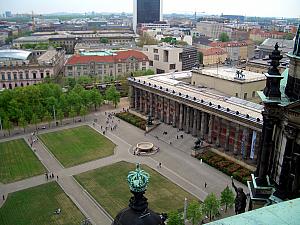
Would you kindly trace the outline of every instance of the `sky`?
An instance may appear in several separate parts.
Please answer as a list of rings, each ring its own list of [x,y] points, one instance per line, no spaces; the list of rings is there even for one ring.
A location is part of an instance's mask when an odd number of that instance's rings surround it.
[[[300,18],[300,0],[163,0],[163,13],[182,13],[203,12],[206,14],[220,15],[221,13],[226,14],[231,14],[249,16],[274,17],[287,17]],[[79,13],[88,12],[122,12],[131,13],[133,10],[133,0],[0,0],[0,12],[4,14],[4,11],[12,11],[12,13],[29,13],[33,11],[37,14],[60,12],[81,12]]]

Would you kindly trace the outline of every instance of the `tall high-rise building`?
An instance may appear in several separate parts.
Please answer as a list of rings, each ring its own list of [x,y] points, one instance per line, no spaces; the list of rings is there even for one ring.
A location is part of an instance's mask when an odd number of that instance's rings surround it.
[[[157,22],[162,20],[162,0],[134,0],[134,4],[133,21],[133,28],[136,33],[136,28],[138,24],[143,23],[152,23]]]

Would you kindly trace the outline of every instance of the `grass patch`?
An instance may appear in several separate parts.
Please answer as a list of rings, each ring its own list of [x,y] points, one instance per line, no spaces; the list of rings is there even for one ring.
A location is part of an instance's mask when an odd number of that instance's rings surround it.
[[[93,160],[106,157],[112,155],[114,152],[115,144],[105,137],[94,130],[88,126],[75,127],[77,128],[68,129],[56,132],[39,135],[40,138],[47,147],[63,165],[65,167],[69,167],[87,162]]]
[[[61,189],[56,182],[53,182],[10,194],[4,205],[0,209],[0,225],[5,225],[66,225],[64,224],[73,225],[71,224],[78,225],[84,218],[83,214],[79,211],[73,203]],[[54,211],[59,208],[61,209],[61,214],[59,215],[54,214]]]
[[[19,139],[10,141],[0,143],[0,183],[8,183],[16,181],[44,173],[46,170],[35,155],[30,148],[23,139]]]
[[[120,112],[122,113],[117,113],[116,116],[121,119],[139,128],[143,130],[146,130],[146,120],[131,113],[127,112]]]
[[[127,178],[128,172],[135,169],[135,165],[127,162],[121,162],[101,168],[75,176],[76,178],[81,184],[107,211],[114,218],[120,210],[128,206],[130,197],[132,196],[129,189],[126,178]],[[148,198],[149,207],[155,211],[160,212],[167,212],[183,208],[184,198],[187,197],[189,201],[192,200],[196,200],[196,198],[152,169],[142,164],[142,169],[143,169],[150,174],[150,182],[145,196]]]

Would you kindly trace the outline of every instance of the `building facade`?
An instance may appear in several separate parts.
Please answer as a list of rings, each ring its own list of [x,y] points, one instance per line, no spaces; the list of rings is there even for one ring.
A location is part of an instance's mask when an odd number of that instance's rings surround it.
[[[16,87],[21,87],[25,86],[32,85],[42,82],[43,79],[47,77],[53,77],[59,75],[63,68],[65,61],[65,52],[62,50],[50,50],[38,55],[33,52],[28,51],[16,50],[0,50],[0,72],[1,76],[0,83],[0,89],[4,88],[7,89],[12,89]]]
[[[184,70],[191,70],[195,65],[198,61],[197,56],[197,49],[191,46],[183,47],[174,46],[170,45],[144,45],[143,52],[148,56],[149,60],[149,67],[155,71],[155,73],[161,74],[160,73],[176,72]]]
[[[105,76],[115,77],[119,75],[123,75],[139,70],[145,70],[149,69],[149,61],[147,56],[141,52],[133,50],[128,50],[126,51],[121,51],[114,53],[110,55],[103,56],[95,55],[75,55],[70,58],[67,62],[65,66],[65,75],[75,77],[83,76],[88,76],[97,77],[103,81]]]
[[[145,23],[153,23],[158,22],[162,20],[162,0],[134,0],[133,20],[133,29],[136,33],[137,26],[138,24]]]
[[[131,109],[135,110],[145,115],[149,115],[153,118],[177,128],[193,135],[199,137],[207,142],[223,149],[228,153],[235,155],[244,159],[249,159],[255,162],[256,156],[256,149],[258,149],[259,141],[261,137],[262,120],[261,110],[257,110],[247,107],[243,104],[235,103],[228,101],[217,96],[176,80],[176,77],[182,77],[191,72],[177,72],[179,73],[162,74],[128,79],[131,86],[130,103]],[[252,141],[255,135],[257,141]]]
[[[207,49],[200,49],[199,52],[201,52],[203,55],[203,61],[202,63],[204,66],[218,64],[223,64],[226,60],[228,58],[228,54],[224,49],[220,48],[209,48]]]

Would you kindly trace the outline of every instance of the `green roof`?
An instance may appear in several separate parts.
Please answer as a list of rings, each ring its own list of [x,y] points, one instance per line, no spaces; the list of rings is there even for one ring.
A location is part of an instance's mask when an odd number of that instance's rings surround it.
[[[260,208],[252,211],[247,212],[216,221],[210,223],[207,225],[300,225],[300,198],[288,201],[287,201],[269,206]]]

